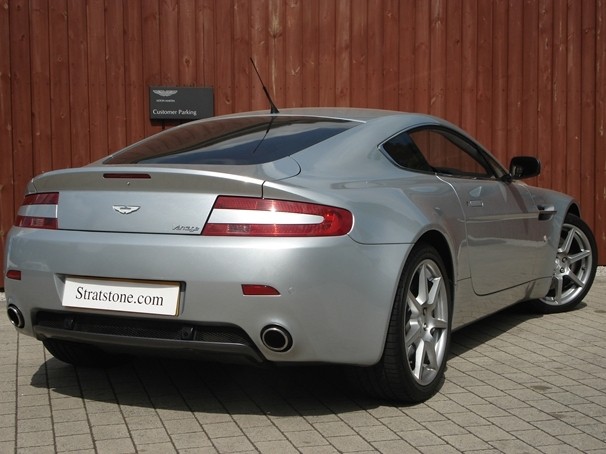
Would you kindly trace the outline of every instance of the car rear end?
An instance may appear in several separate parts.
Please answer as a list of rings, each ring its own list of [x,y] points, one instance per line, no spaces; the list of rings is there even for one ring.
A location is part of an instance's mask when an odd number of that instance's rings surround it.
[[[326,362],[352,364],[372,364],[380,358],[395,285],[408,246],[400,244],[362,244],[351,239],[357,218],[344,199],[285,184],[280,198],[264,198],[264,184],[292,179],[301,169],[288,153],[281,156],[275,143],[263,158],[254,156],[243,165],[219,160],[227,153],[210,140],[216,162],[209,164],[179,162],[179,156],[190,153],[189,160],[198,159],[186,129],[161,141],[148,141],[130,150],[127,160],[121,152],[104,161],[84,168],[52,172],[32,180],[15,225],[8,235],[5,284],[9,317],[22,333],[37,337],[95,345],[108,352],[144,352],[193,355],[228,361]],[[244,139],[245,122],[228,132],[231,150],[246,145],[251,155],[261,152],[273,124],[247,125],[256,132],[256,142]],[[298,123],[290,133],[300,138],[305,128]]]

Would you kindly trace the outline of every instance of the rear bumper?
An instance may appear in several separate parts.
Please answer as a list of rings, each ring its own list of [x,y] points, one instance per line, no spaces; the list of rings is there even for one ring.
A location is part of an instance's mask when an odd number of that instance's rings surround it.
[[[38,311],[33,318],[33,330],[38,341],[50,338],[76,342],[82,342],[96,346],[106,351],[118,353],[151,353],[163,356],[189,356],[204,359],[259,364],[266,361],[249,337],[240,328],[225,326],[208,326],[176,321],[167,322],[125,317],[115,317],[102,315],[67,312],[54,312]]]
[[[96,344],[108,350],[122,348],[210,355],[215,359],[230,361],[238,357],[255,362],[318,362],[368,365],[376,363],[381,357],[393,300],[401,269],[409,250],[409,244],[361,245],[346,237],[316,238],[212,238],[186,235],[143,235],[13,229],[8,236],[6,269],[17,269],[23,273],[20,281],[7,279],[5,283],[7,302],[18,307],[24,315],[25,325],[21,332],[39,338],[51,337]],[[182,287],[178,316],[171,317],[84,309],[64,308],[61,303],[65,276],[79,276],[180,282]],[[108,317],[121,323],[164,323],[176,327],[228,326],[241,331],[247,342],[202,341],[148,336],[129,336],[84,328],[75,330],[59,325],[52,326],[38,323],[37,313],[58,313],[64,317],[85,316]],[[285,352],[277,352],[264,347],[260,334],[267,325],[279,325],[289,332],[293,340],[292,348]],[[271,285],[280,292],[280,296],[244,296],[241,284]]]

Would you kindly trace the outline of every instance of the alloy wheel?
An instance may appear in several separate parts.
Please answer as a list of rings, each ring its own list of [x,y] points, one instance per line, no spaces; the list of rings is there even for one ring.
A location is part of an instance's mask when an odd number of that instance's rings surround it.
[[[415,271],[407,292],[406,305],[404,338],[405,350],[409,368],[415,380],[421,385],[427,385],[435,379],[446,356],[448,331],[448,296],[445,286],[445,280],[437,264],[428,259],[421,262]]]

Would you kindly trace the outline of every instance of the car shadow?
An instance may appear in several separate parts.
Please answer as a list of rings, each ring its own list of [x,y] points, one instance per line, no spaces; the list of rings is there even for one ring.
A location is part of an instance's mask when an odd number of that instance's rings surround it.
[[[523,303],[519,303],[464,327],[452,333],[450,353],[449,359],[463,354],[481,345],[490,340],[495,339],[529,320],[545,317],[549,317],[549,314],[542,314],[538,313]],[[588,306],[585,302],[580,302],[571,312],[581,310]]]
[[[373,399],[349,387],[343,369],[335,366],[309,366],[259,367],[184,360],[141,357],[133,358],[121,365],[107,369],[97,368],[73,367],[51,357],[32,375],[31,386],[50,389],[54,395],[84,399],[87,405],[106,404],[113,408],[117,403],[122,408],[146,408],[158,411],[189,412],[198,415],[244,415],[302,416],[309,417],[373,410],[381,407],[407,408],[415,406]],[[450,359],[454,358],[506,333],[529,319],[542,317],[518,304],[457,331],[452,336]],[[586,305],[582,304],[576,310],[581,309]]]

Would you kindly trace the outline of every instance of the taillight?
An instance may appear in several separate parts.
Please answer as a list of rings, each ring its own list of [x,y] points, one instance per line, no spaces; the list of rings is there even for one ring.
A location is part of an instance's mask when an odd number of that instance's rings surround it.
[[[345,235],[351,230],[353,223],[353,216],[348,210],[319,204],[281,200],[242,197],[220,196],[216,200],[210,217],[201,235],[212,236],[242,236],[287,237],[337,236]]]
[[[278,290],[271,286],[259,284],[241,284],[243,295],[248,296],[278,296],[281,294]]]
[[[6,277],[13,280],[21,280],[22,274],[23,273],[19,270],[8,270],[6,274]]]
[[[19,227],[35,228],[40,229],[58,229],[57,209],[59,198],[59,193],[53,192],[51,193],[42,193],[30,194],[26,196],[19,210],[18,215],[15,221],[15,225]]]

